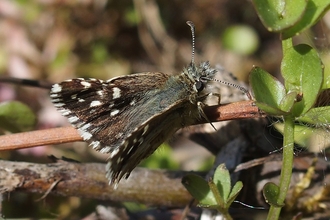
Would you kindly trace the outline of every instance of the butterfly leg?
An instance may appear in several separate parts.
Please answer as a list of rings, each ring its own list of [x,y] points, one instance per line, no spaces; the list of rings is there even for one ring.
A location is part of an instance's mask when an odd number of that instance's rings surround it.
[[[204,108],[205,104],[199,101],[198,103],[197,101],[198,110],[202,117],[213,127],[216,132],[217,130],[208,118],[204,111],[203,110],[203,106]]]

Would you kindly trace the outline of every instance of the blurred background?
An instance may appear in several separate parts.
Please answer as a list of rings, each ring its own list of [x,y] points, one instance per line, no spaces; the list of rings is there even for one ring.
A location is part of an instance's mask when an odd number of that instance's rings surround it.
[[[53,83],[76,77],[90,77],[104,79],[132,73],[156,71],[172,74],[178,73],[191,61],[191,32],[185,21],[193,21],[196,27],[196,62],[209,60],[212,66],[219,65],[243,82],[248,83],[248,75],[253,65],[259,66],[279,78],[281,55],[281,42],[278,34],[268,32],[258,18],[252,3],[248,1],[219,0],[189,1],[140,0],[130,1],[82,0],[73,1],[67,0],[0,0],[0,75],[45,81]],[[36,218],[60,218],[77,219],[85,216],[93,211],[98,201],[73,197],[65,198],[50,196],[43,200],[36,202],[41,195],[13,193],[3,200],[2,215],[7,218],[31,217]],[[49,99],[49,90],[6,84],[0,84],[0,102],[18,100],[29,106],[37,116],[37,123],[33,130],[64,126],[69,126],[66,119],[57,113]],[[48,162],[47,155],[63,156],[84,162],[104,162],[107,157],[91,150],[83,143],[72,143],[56,146],[42,146],[23,150],[1,153],[1,159],[44,163]],[[156,158],[143,163],[151,167],[193,170],[208,169],[212,164],[212,155],[202,147],[189,148],[185,150],[163,146],[159,153],[154,154]],[[330,24],[330,13],[318,24],[295,38],[296,42],[307,42],[318,49],[324,63],[330,59],[328,37]]]

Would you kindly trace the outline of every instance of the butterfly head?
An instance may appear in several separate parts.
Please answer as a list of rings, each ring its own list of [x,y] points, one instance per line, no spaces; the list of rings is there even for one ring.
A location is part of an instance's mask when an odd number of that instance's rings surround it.
[[[189,21],[185,22],[190,26],[191,30],[192,38],[192,55],[190,65],[186,68],[184,72],[188,75],[189,78],[195,82],[195,87],[198,92],[200,92],[204,89],[206,84],[208,81],[212,81],[215,74],[216,74],[217,70],[210,67],[210,65],[208,61],[200,63],[201,64],[197,67],[194,60],[195,48],[195,27],[193,23],[194,22]]]
[[[212,80],[217,71],[216,69],[211,68],[209,62],[207,61],[199,64],[199,66],[196,66],[195,63],[190,62],[192,63],[184,70],[185,75],[186,73],[190,79],[195,82],[195,87],[197,91],[197,92],[201,92],[205,87],[208,82]]]

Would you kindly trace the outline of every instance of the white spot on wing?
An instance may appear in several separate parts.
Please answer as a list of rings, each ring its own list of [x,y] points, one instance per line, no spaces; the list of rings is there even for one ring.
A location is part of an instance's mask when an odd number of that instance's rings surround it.
[[[71,99],[76,99],[77,98],[77,94],[73,94],[72,96],[71,94]]]
[[[74,123],[78,121],[80,119],[76,116],[75,116],[68,118],[68,119],[70,123]]]
[[[121,138],[124,134],[121,132],[118,133],[114,136],[117,138]]]
[[[138,141],[140,144],[144,141],[144,138],[142,136]]]
[[[57,103],[53,105],[56,107],[61,107],[65,105],[64,103]]]
[[[55,93],[56,94],[51,94],[50,96],[51,98],[55,98],[59,96],[59,94]]]
[[[93,149],[97,148],[100,144],[100,142],[98,141],[94,141],[90,143],[90,145]]]
[[[86,130],[91,126],[91,125],[92,124],[88,123],[84,125],[79,129]]]
[[[54,84],[52,87],[51,91],[54,93],[58,93],[62,91],[62,86],[61,86],[58,84]]]
[[[84,140],[89,140],[92,136],[93,135],[86,130],[92,125],[90,123],[86,123],[88,124],[84,124],[81,128],[78,129],[80,133],[80,134]]]
[[[107,171],[110,170],[111,166],[111,162],[108,162],[106,165],[106,169]]]
[[[146,135],[145,134],[148,130],[149,129],[149,125],[146,125],[144,128],[142,135]]]
[[[97,91],[97,94],[102,98],[104,96],[104,92],[102,90],[98,90],[100,91]]]
[[[55,98],[57,99],[52,99],[52,101],[53,103],[58,102],[62,101],[61,100],[60,98]]]
[[[130,154],[130,153],[133,149],[133,147],[131,146],[127,153],[127,155]]]
[[[136,103],[134,99],[130,102],[131,107],[132,106],[136,104],[134,103]]]
[[[112,110],[110,113],[110,116],[114,116],[118,114],[119,112],[119,110],[118,109],[114,109],[116,110]]]
[[[59,111],[63,116],[67,116],[67,115],[71,114],[71,111],[67,109],[60,109]]]
[[[84,86],[84,88],[90,88],[91,87],[91,83],[85,81],[81,81],[80,84]]]
[[[81,102],[85,102],[85,99],[79,98],[78,97],[78,101]]]
[[[85,139],[85,141],[90,139],[92,136],[92,134],[86,131],[82,130],[79,129],[81,136],[83,139],[84,141]]]
[[[104,148],[103,146],[101,150],[100,148],[100,152],[103,153],[109,153],[111,151],[111,147],[109,146],[105,146]]]
[[[94,100],[96,101],[92,101],[90,105],[90,107],[93,107],[98,106],[102,104],[100,101]]]
[[[114,87],[113,90],[113,99],[121,98],[120,97],[121,95],[121,91],[118,87]]]
[[[117,163],[121,163],[122,162],[124,158],[123,157],[119,157],[117,160]]]
[[[110,157],[110,158],[114,157],[117,153],[118,155],[119,149],[120,148],[116,148],[111,152]]]
[[[95,133],[99,131],[100,130],[102,130],[98,127],[94,127],[91,131],[91,132]]]

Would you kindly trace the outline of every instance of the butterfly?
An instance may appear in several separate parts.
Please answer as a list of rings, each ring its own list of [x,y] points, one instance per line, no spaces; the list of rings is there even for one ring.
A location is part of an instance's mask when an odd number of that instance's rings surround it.
[[[52,86],[50,97],[54,105],[63,116],[67,117],[69,122],[78,130],[84,141],[88,142],[93,149],[110,155],[106,167],[106,176],[109,180],[109,184],[116,186],[123,177],[127,178],[132,170],[144,159],[150,155],[165,141],[181,128],[194,124],[199,119],[206,117],[202,109],[205,98],[203,91],[207,85],[213,78],[217,71],[210,67],[209,62],[203,62],[196,66],[194,60],[194,24],[188,20],[187,24],[191,27],[193,39],[193,50],[191,63],[177,75],[169,75],[159,72],[149,72],[116,77],[105,81],[91,78],[87,79],[80,78],[67,80]]]

